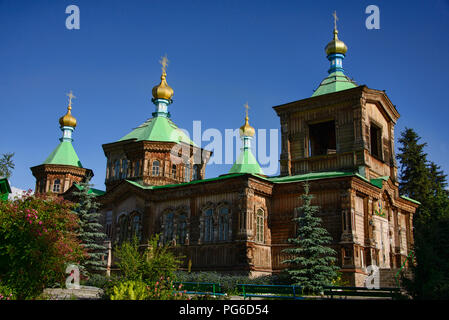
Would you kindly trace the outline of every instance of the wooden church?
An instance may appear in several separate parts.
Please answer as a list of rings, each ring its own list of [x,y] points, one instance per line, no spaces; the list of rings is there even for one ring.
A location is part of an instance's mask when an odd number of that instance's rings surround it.
[[[303,183],[308,180],[315,204],[321,206],[320,217],[333,239],[332,246],[338,253],[338,263],[346,279],[353,285],[362,286],[367,274],[367,266],[374,264],[385,270],[393,270],[401,267],[413,245],[412,221],[418,202],[399,195],[394,148],[394,130],[399,114],[385,92],[358,85],[345,74],[342,63],[347,50],[335,26],[332,39],[325,48],[330,65],[327,76],[320,84],[311,97],[273,107],[280,120],[281,137],[280,176],[266,177],[251,151],[251,142],[256,131],[249,123],[248,113],[239,131],[243,144],[241,152],[228,174],[206,179],[205,171],[211,152],[200,148],[181,131],[171,119],[169,110],[174,91],[167,83],[166,58],[162,62],[163,69],[160,83],[152,91],[155,110],[150,118],[117,141],[102,145],[107,160],[106,175],[106,192],[95,191],[101,204],[105,232],[114,246],[136,235],[144,244],[152,234],[160,233],[162,242],[176,244],[176,248],[185,258],[185,267],[190,261],[192,270],[247,273],[253,276],[277,273],[286,268],[283,250],[289,246],[288,239],[295,237],[296,229],[292,219],[301,203],[300,196],[304,192]],[[82,167],[71,144],[71,134],[76,123],[64,118],[70,116],[70,111],[59,121],[64,134],[58,147],[42,165],[31,168],[36,178],[36,190],[40,192],[53,192],[67,196],[77,183],[93,172]]]

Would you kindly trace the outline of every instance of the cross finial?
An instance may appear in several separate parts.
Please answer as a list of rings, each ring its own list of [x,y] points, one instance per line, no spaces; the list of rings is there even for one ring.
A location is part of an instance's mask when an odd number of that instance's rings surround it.
[[[168,65],[169,61],[167,57],[167,55],[166,53],[159,62],[161,63],[162,67],[162,72],[165,73],[166,73],[166,69]]]
[[[248,109],[250,108],[248,104],[248,102],[246,102],[244,106],[244,107],[246,110],[246,117],[248,117]]]
[[[67,95],[69,98],[69,107],[71,107],[72,99],[75,98],[76,98],[73,94],[71,90]]]
[[[334,19],[334,29],[337,30],[337,24],[338,18],[335,10],[332,15],[333,15]]]

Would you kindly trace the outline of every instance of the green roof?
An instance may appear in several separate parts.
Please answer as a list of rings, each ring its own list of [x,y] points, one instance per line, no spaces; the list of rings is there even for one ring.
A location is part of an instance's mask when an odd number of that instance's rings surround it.
[[[0,177],[0,200],[2,200],[7,201],[8,199],[9,194],[11,193],[11,188],[8,179],[5,177]]]
[[[336,178],[341,177],[352,176],[357,175],[353,172],[348,172],[333,171],[329,172],[314,172],[310,173],[291,176],[285,176],[268,178],[266,179],[274,183],[283,183],[299,181],[314,180],[330,178]]]
[[[100,189],[91,188],[88,190],[88,194],[95,194],[93,195],[99,196],[105,194],[105,191],[99,190]],[[75,187],[82,192],[83,188],[81,185],[74,183]]]
[[[260,174],[264,174],[259,164],[256,159],[252,153],[249,149],[245,148],[240,154],[239,156],[231,168],[229,172],[230,173],[241,173]]]
[[[342,72],[341,71],[337,71],[328,75],[320,84],[313,94],[312,97],[321,95],[335,92],[357,87],[357,84]]]
[[[247,173],[232,173],[219,176],[218,177],[192,181],[184,183],[157,186],[143,185],[136,181],[126,180],[125,181],[142,189],[149,190],[160,189],[190,185],[212,181],[216,181],[241,176],[248,174],[274,183],[284,183],[325,179],[344,177],[355,176],[381,189],[382,185],[379,186],[379,181],[385,181],[390,178],[387,176],[369,180],[363,176],[356,172],[346,171],[330,171],[328,172],[316,172],[291,176],[287,176],[265,177],[257,174]],[[420,202],[405,196],[399,196],[404,199],[420,205]]]
[[[384,187],[383,186],[383,181],[388,181],[389,177],[390,176],[382,176],[380,177],[371,179],[370,182],[371,184],[375,185],[380,188]]]
[[[140,188],[145,189],[159,189],[189,185],[197,184],[205,182],[215,181],[222,180],[239,176],[246,175],[243,173],[239,173],[241,174],[227,174],[212,178],[205,179],[195,180],[188,182],[175,184],[161,185],[159,186],[143,185],[138,182],[126,179],[125,181]]]
[[[135,139],[138,141],[154,141],[171,142],[178,143],[183,142],[195,146],[197,145],[194,142],[168,118],[163,116],[157,116],[149,119],[119,140],[122,141],[131,139]]]
[[[52,164],[67,165],[74,166],[82,168],[83,167],[75,151],[71,142],[67,141],[62,141],[56,148],[48,157],[44,162],[44,164]]]
[[[418,201],[403,195],[401,196],[400,197],[406,200],[410,201],[419,205],[420,205],[422,204]]]

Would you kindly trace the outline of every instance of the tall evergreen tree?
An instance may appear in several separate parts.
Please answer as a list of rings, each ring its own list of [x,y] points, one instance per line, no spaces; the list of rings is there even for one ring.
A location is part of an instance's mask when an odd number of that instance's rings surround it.
[[[293,220],[296,224],[297,228],[297,237],[288,239],[288,241],[295,246],[282,251],[292,257],[282,262],[289,264],[288,272],[295,285],[301,286],[306,293],[318,293],[322,292],[324,286],[331,285],[332,281],[337,277],[337,271],[340,269],[335,265],[336,259],[336,251],[328,246],[332,241],[332,238],[327,231],[321,225],[322,219],[316,216],[320,209],[318,206],[311,206],[313,195],[309,194],[310,187],[308,183],[304,183],[304,194],[301,196],[303,203],[301,207],[296,209],[298,214]]]
[[[96,196],[90,191],[92,186],[89,182],[90,178],[86,182],[80,183],[80,190],[72,193],[78,200],[78,204],[74,210],[77,213],[80,220],[80,230],[79,237],[83,245],[87,250],[87,257],[81,263],[81,273],[87,274],[105,271],[106,259],[101,258],[107,256],[107,249],[104,243],[106,236],[103,231],[103,226],[99,223],[100,215],[98,211],[99,205],[95,199]]]
[[[430,215],[430,200],[432,184],[429,178],[429,172],[427,155],[424,151],[424,147],[426,147],[428,143],[419,143],[420,138],[416,132],[410,128],[406,128],[401,134],[399,141],[401,145],[397,158],[400,162],[399,187],[400,194],[407,196],[420,202],[421,204],[414,217],[414,222],[415,226],[426,223]]]
[[[447,188],[446,176],[439,166],[432,162],[428,162],[424,149],[426,143],[417,143],[421,138],[411,129],[406,128],[402,133],[399,142],[403,145],[398,149],[402,152],[397,156],[401,164],[400,170],[400,189],[401,193],[421,202],[414,216],[414,247],[416,262],[411,268],[414,275],[413,280],[404,281],[408,290],[416,299],[447,299],[449,295],[449,261],[448,257],[449,249],[449,239],[448,235],[449,227],[449,198]]]

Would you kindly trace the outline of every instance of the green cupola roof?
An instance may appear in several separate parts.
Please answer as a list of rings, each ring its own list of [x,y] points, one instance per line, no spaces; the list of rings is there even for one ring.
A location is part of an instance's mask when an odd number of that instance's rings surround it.
[[[243,149],[236,161],[231,168],[229,172],[230,173],[232,174],[237,173],[245,173],[256,174],[265,175],[256,159],[252,153],[249,149]]]
[[[83,167],[75,151],[71,142],[69,141],[62,141],[47,158],[44,162],[44,164],[48,164],[67,165],[83,168]]]
[[[119,140],[122,141],[131,139],[135,139],[138,141],[154,141],[171,142],[180,143],[182,142],[195,146],[197,145],[181,130],[166,116],[160,116],[160,115],[149,119]]]

